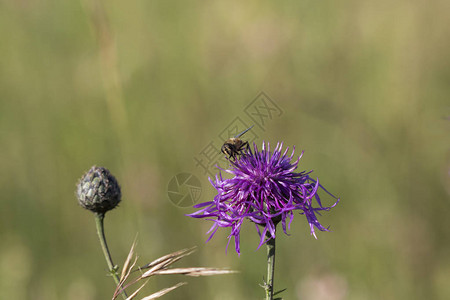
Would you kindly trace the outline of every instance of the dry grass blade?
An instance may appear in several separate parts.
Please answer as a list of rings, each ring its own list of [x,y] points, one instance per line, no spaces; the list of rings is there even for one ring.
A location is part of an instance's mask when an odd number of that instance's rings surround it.
[[[188,248],[177,251],[159,258],[146,265],[143,266],[139,269],[145,269],[150,268],[154,266],[159,265],[164,262],[168,261],[172,263],[182,258],[191,254],[195,251],[196,247],[192,247],[194,248]]]
[[[210,276],[217,275],[230,274],[237,273],[237,271],[230,270],[226,269],[211,268],[199,267],[194,267],[190,268],[175,268],[171,269],[159,270],[154,272],[153,275],[162,275],[181,274],[183,275],[196,277],[201,276]]]
[[[120,278],[120,280],[121,282],[125,281],[123,280],[126,274],[130,272],[129,271],[132,267],[130,269],[130,263],[133,256],[134,255],[135,247],[137,243],[137,235],[132,245],[130,250],[123,267],[122,270]]]
[[[147,278],[155,274],[155,272],[160,270],[165,269],[170,265],[174,263],[184,257],[191,254],[195,251],[195,246],[194,248],[186,249],[181,250],[161,257],[146,265],[145,268],[151,268],[145,272],[145,273],[141,275],[141,278]]]
[[[146,281],[134,292],[125,300],[129,300],[134,299],[134,298],[145,285],[147,284],[148,280]]]
[[[181,286],[187,284],[186,282],[181,282],[176,285],[169,288],[164,289],[157,292],[141,299],[142,300],[150,300],[158,298]]]
[[[143,278],[147,278],[155,274],[155,272],[160,271],[158,270],[163,270],[167,267],[168,263],[167,261],[164,261],[159,264],[155,265],[144,273],[141,276],[142,280]],[[169,263],[170,265],[170,262]]]
[[[138,257],[135,257],[134,261],[128,269],[128,271],[119,282],[114,293],[112,300],[115,300],[119,294],[120,293],[125,289],[123,286],[124,283],[128,278],[131,272],[131,270],[135,265],[137,261]]]
[[[192,248],[183,249],[161,257],[142,267],[132,271],[136,263],[137,258],[136,256],[134,262],[130,265],[131,258],[134,254],[135,243],[134,242],[123,268],[126,272],[122,271],[121,280],[118,285],[114,294],[113,300],[125,289],[141,280],[148,278],[154,275],[164,275],[177,274],[189,276],[207,276],[229,274],[236,273],[238,272],[227,269],[198,267],[184,268],[175,268],[169,269],[168,267],[182,258],[191,254],[195,251],[196,247]],[[143,300],[155,299],[187,283],[180,283],[176,285],[153,294],[142,299]],[[132,280],[125,287],[124,284],[128,279],[131,272],[138,271],[136,270],[148,269],[144,273]],[[144,283],[141,287],[132,294],[128,299],[133,299],[146,283]]]

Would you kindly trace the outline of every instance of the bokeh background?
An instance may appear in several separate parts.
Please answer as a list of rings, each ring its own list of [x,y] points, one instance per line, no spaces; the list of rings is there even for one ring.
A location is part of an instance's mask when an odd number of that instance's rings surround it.
[[[257,251],[258,237],[251,223],[243,226],[241,257],[231,250],[225,255],[227,231],[221,231],[206,245],[208,222],[184,217],[194,209],[174,206],[167,196],[167,184],[173,176],[183,171],[196,175],[202,183],[201,202],[215,196],[205,174],[193,160],[237,116],[248,122],[244,110],[262,90],[284,111],[281,115],[268,120],[265,128],[254,128],[258,141],[282,142],[305,152],[300,165],[303,170],[314,169],[314,173],[329,190],[341,198],[339,205],[319,218],[332,232],[320,232],[314,240],[303,216],[297,215],[288,236],[280,235],[277,248],[276,285],[286,299],[450,299],[450,180],[450,98],[450,2],[446,0],[353,1],[166,1],[162,0],[110,1],[90,0],[72,1],[0,1],[0,285],[1,299],[110,299],[114,289],[95,232],[93,215],[78,206],[74,193],[77,179],[94,164],[108,167],[121,183],[124,198],[119,208],[106,215],[106,231],[115,263],[122,264],[137,233],[137,250],[142,264],[172,251],[197,245],[199,251],[176,264],[181,267],[196,266],[230,267],[241,272],[236,275],[204,278],[154,277],[141,295],[143,296],[181,281],[190,283],[162,299],[261,299],[264,293],[258,285],[265,274],[265,248]]]

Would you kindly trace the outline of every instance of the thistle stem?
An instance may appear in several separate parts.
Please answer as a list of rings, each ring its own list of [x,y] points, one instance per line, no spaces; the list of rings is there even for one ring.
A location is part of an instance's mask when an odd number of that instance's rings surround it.
[[[267,248],[267,281],[265,285],[266,296],[266,300],[271,300],[273,299],[274,287],[274,279],[275,257],[275,238],[272,238],[269,232],[268,231],[265,237],[270,238],[267,242],[266,244]]]
[[[95,215],[95,219],[97,232],[103,252],[111,275],[116,283],[116,285],[119,285],[120,281],[117,271],[117,269],[114,264],[106,241],[104,230],[104,213],[96,213]],[[127,295],[124,289],[121,294],[123,298],[123,299],[127,299]]]

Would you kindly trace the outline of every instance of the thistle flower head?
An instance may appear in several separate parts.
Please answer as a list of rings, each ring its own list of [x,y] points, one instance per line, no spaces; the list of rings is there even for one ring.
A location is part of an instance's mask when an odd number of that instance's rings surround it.
[[[203,203],[193,206],[201,209],[187,216],[197,218],[205,218],[214,222],[210,230],[208,242],[220,227],[231,227],[228,244],[234,236],[236,252],[240,255],[240,229],[244,219],[248,219],[257,225],[256,227],[261,239],[258,248],[268,240],[275,237],[275,228],[278,223],[282,223],[283,230],[286,235],[294,216],[294,211],[298,211],[301,215],[305,215],[310,227],[311,234],[316,237],[314,227],[324,232],[329,230],[322,226],[317,219],[316,214],[323,210],[329,210],[337,204],[339,200],[329,207],[323,206],[318,194],[320,188],[332,196],[319,183],[318,179],[314,180],[309,175],[312,171],[295,173],[301,155],[293,162],[294,149],[290,155],[287,155],[289,148],[282,152],[283,144],[279,142],[273,152],[271,152],[269,143],[263,143],[261,152],[254,143],[254,152],[250,151],[231,164],[229,169],[221,170],[232,175],[231,179],[223,179],[222,174],[216,175],[215,181],[210,180],[211,184],[215,187],[218,192],[213,201]],[[318,207],[313,207],[313,200],[317,201]],[[263,228],[262,233],[258,226]]]
[[[79,204],[84,208],[96,213],[104,214],[106,212],[116,207],[121,199],[121,192],[120,187],[115,177],[110,172],[108,169],[101,167],[94,166],[79,180],[76,192]]]

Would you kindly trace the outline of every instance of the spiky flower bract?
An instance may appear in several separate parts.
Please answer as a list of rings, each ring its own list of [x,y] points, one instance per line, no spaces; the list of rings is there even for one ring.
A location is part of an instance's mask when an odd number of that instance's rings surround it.
[[[228,244],[233,236],[235,240],[235,249],[240,255],[240,230],[244,219],[248,219],[255,223],[260,237],[259,247],[270,239],[275,238],[275,227],[281,220],[283,231],[287,234],[294,216],[294,210],[306,216],[312,234],[316,239],[315,228],[324,231],[329,231],[318,222],[316,215],[320,211],[329,210],[337,204],[339,200],[329,207],[323,206],[318,194],[319,189],[329,193],[319,184],[319,180],[310,178],[311,171],[302,171],[298,173],[294,172],[297,168],[301,155],[293,162],[294,150],[288,155],[289,147],[282,153],[283,143],[278,143],[275,150],[271,153],[269,143],[263,143],[260,152],[254,143],[254,151],[248,152],[235,161],[230,161],[230,168],[221,170],[232,175],[232,178],[224,179],[221,173],[215,177],[215,181],[210,179],[211,183],[218,192],[213,201],[203,203],[193,206],[201,209],[187,216],[197,218],[205,218],[214,222],[209,232],[208,242],[220,227],[231,227]],[[313,207],[313,200],[317,201],[318,207]],[[261,232],[258,226],[263,228]]]
[[[121,192],[120,187],[115,177],[110,172],[108,169],[101,167],[93,166],[78,182],[76,194],[80,205],[85,208],[95,213],[99,213],[103,214],[117,206],[121,200]]]

